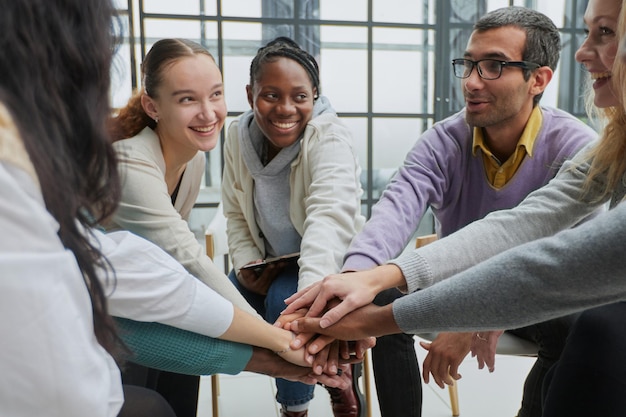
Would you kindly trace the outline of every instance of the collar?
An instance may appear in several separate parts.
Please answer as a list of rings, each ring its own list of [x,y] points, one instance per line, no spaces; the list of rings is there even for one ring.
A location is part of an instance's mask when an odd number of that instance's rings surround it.
[[[542,124],[543,118],[540,106],[536,105],[534,108],[527,122],[524,130],[516,146],[516,153],[523,147],[528,155],[532,158],[534,145]],[[483,129],[479,127],[474,127],[473,132],[473,155],[476,155],[477,150],[481,149],[484,154],[491,156],[493,155],[485,143]]]

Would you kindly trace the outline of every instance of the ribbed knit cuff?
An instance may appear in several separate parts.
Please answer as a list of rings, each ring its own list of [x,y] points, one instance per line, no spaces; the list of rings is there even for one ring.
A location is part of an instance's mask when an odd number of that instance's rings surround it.
[[[430,286],[432,282],[432,272],[429,266],[422,257],[413,252],[411,252],[388,262],[388,264],[393,264],[399,267],[403,274],[407,284],[406,292],[411,293],[423,288]]]

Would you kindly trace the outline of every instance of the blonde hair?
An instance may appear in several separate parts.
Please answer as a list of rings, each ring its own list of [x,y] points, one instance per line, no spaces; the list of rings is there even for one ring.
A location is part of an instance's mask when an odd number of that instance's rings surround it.
[[[589,152],[587,156],[591,163],[591,167],[584,185],[584,192],[590,191],[595,179],[601,176],[605,177],[605,181],[599,181],[605,185],[601,195],[605,196],[614,190],[626,171],[626,66],[621,58],[616,57],[612,70],[612,78],[613,88],[618,96],[619,105],[600,109],[590,109],[588,104],[588,114],[599,114],[606,122],[599,141]],[[617,37],[621,40],[626,34],[626,0],[622,0],[622,4],[618,21]]]

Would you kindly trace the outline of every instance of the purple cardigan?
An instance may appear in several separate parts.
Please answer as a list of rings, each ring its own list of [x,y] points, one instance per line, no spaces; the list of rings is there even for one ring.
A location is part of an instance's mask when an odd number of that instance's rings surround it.
[[[470,126],[466,123],[464,110],[438,123],[423,133],[408,154],[403,165],[388,185],[363,229],[353,240],[344,259],[344,270],[363,270],[382,264],[398,256],[404,249],[413,235],[427,208],[431,207],[437,222],[437,234],[441,237],[446,236],[493,211],[514,207],[532,191],[545,185],[553,178],[564,161],[570,158],[587,143],[597,138],[597,133],[578,119],[563,111],[552,108],[541,107],[543,122],[533,149],[533,158],[527,155],[515,174],[503,188],[496,189],[489,184],[484,168],[482,151],[478,150],[476,155],[472,155],[473,135]]]

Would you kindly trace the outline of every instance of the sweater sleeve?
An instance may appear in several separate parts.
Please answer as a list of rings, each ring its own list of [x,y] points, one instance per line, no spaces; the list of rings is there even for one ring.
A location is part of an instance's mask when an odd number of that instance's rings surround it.
[[[408,293],[424,288],[464,270],[496,254],[520,244],[551,235],[575,225],[607,201],[592,193],[583,196],[582,191],[589,167],[589,162],[581,162],[582,157],[577,157],[573,160],[565,163],[555,178],[546,185],[532,193],[513,209],[493,212],[481,220],[475,221],[457,232],[424,247],[405,254],[389,262],[397,265],[402,271],[407,282]],[[602,179],[597,179],[592,189],[600,189]],[[583,148],[578,155],[583,155],[587,148]]]
[[[363,225],[365,219],[360,214],[360,197],[362,192],[359,179],[360,168],[352,144],[352,137],[348,128],[333,114],[324,114],[308,125],[305,135],[310,135],[310,139],[302,141],[302,161],[304,178],[297,179],[308,185],[304,203],[305,211],[301,248],[298,289],[302,289],[330,274],[337,273],[341,270],[344,255],[351,241]]]
[[[231,303],[188,273],[182,266],[157,246],[146,240],[126,231],[112,232],[106,235],[94,230],[94,235],[103,253],[111,264],[114,272],[102,281],[107,290],[110,313],[115,316],[146,322],[158,322],[213,337],[220,337],[232,323],[234,311]]]
[[[394,302],[393,309],[395,320],[403,331],[410,333],[437,331],[456,331],[483,330],[520,327],[601,305],[626,300],[626,258],[623,253],[626,230],[626,204],[622,203],[615,208],[578,227],[509,250],[449,279],[424,290],[402,297]]]
[[[386,188],[377,204],[373,207],[371,216],[360,233],[355,238],[346,253],[343,270],[364,270],[383,264],[399,255],[404,249],[416,230],[428,206],[441,207],[445,196],[451,198],[450,194],[455,182],[464,177],[459,172],[464,155],[472,151],[466,147],[471,143],[471,134],[469,128],[463,119],[463,114],[459,113],[452,118],[434,126],[423,134],[408,153],[404,163]]]
[[[138,364],[165,371],[193,375],[210,375],[218,373],[229,374],[236,374],[244,370],[252,355],[252,347],[248,345],[216,339],[159,323],[134,321],[117,317],[116,322],[123,340],[132,353],[129,359]]]
[[[119,162],[119,168],[123,186],[121,203],[114,217],[115,223],[121,228],[133,232],[151,241],[163,249],[178,261],[194,276],[198,278],[208,286],[245,311],[258,316],[224,274],[217,268],[206,254],[204,247],[200,244],[186,222],[175,209],[171,202],[164,179],[164,175],[154,160],[138,151],[126,151],[117,147]]]

